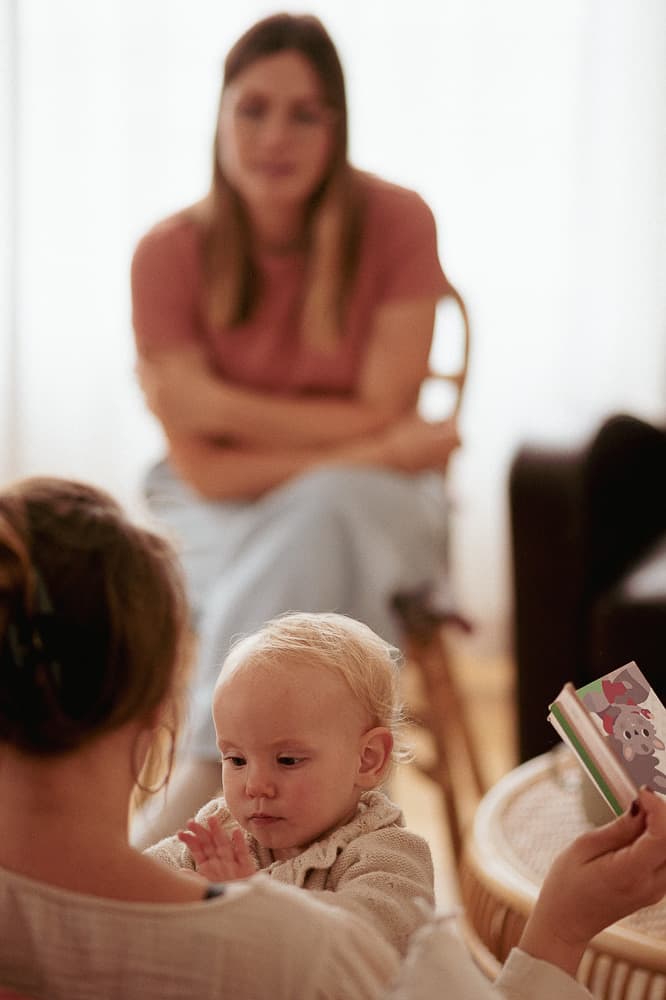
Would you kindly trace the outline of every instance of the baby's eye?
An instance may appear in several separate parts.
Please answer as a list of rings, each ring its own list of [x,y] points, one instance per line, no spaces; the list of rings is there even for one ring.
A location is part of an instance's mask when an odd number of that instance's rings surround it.
[[[245,765],[246,761],[243,757],[235,755],[226,755],[222,758],[224,762],[229,763],[234,767],[240,768]]]
[[[282,765],[290,767],[294,766],[302,762],[303,758],[301,758],[289,755],[282,755],[278,757],[278,762]]]

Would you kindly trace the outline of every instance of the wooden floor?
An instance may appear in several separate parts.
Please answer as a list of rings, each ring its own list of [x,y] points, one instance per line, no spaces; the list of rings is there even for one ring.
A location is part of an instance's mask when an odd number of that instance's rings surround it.
[[[479,748],[486,788],[516,765],[514,689],[514,666],[508,658],[492,657],[480,658],[462,649],[454,651],[454,668],[459,686],[464,695],[468,718]],[[403,808],[407,825],[427,839],[431,847],[435,864],[435,883],[438,908],[447,909],[458,902],[453,875],[451,852],[438,792],[431,782],[409,764],[398,769],[391,782],[390,794]],[[472,819],[476,803],[474,797],[463,800],[464,821],[468,824]],[[406,691],[412,682],[408,666],[405,676]]]

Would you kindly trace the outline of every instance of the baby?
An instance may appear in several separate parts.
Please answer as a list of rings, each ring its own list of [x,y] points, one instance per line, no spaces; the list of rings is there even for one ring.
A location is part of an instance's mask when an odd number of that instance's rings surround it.
[[[424,839],[406,830],[400,809],[380,790],[393,762],[408,756],[399,739],[401,712],[398,695],[398,652],[363,624],[339,614],[290,613],[269,621],[262,629],[236,643],[225,660],[213,696],[213,716],[221,755],[224,796],[206,804],[184,831],[149,848],[147,853],[173,867],[191,869],[214,881],[247,876],[260,869],[278,881],[321,892],[327,902],[365,914],[403,955],[413,931],[426,921],[434,903],[432,856]]]

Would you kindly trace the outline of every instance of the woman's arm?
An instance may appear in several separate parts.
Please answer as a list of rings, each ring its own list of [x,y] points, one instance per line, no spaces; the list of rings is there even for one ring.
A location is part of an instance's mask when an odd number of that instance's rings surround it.
[[[454,915],[440,915],[413,936],[407,957],[402,964],[400,973],[386,1000],[443,1000],[447,998],[458,1000],[592,1000],[592,996],[587,989],[556,967],[514,950],[494,983],[489,980],[467,951]]]
[[[642,789],[636,804],[619,819],[581,836],[555,860],[544,883],[537,903],[527,923],[519,947],[533,957],[551,963],[574,977],[587,945],[594,936],[609,925],[641,908],[657,902],[666,894],[666,803],[650,790]]]
[[[185,481],[202,496],[208,499],[254,498],[310,469],[332,465],[365,466],[391,469],[411,474],[430,468],[445,468],[449,456],[460,443],[454,421],[427,422],[415,416],[408,415],[386,431],[333,447],[289,449],[253,448],[225,445],[203,438],[170,435],[169,452],[171,464]]]
[[[381,431],[415,406],[421,384],[427,373],[436,302],[428,298],[407,302],[388,303],[378,310],[367,353],[362,367],[356,396],[352,398],[279,396],[238,387],[218,378],[209,366],[203,352],[194,345],[142,356],[137,367],[140,382],[150,408],[160,421],[168,435],[224,436],[235,442],[258,447],[319,447],[338,444]]]
[[[513,950],[494,984],[489,983],[462,950],[462,944],[441,918],[418,932],[392,992],[390,1000],[425,1000],[442,995],[442,983],[446,983],[447,995],[473,1000],[592,1000],[592,994],[574,979],[580,959],[592,937],[615,921],[641,907],[657,902],[666,892],[666,804],[655,795],[644,790],[640,794],[641,812],[628,813],[606,826],[584,834],[556,859],[547,877],[537,903],[527,923],[518,949]]]

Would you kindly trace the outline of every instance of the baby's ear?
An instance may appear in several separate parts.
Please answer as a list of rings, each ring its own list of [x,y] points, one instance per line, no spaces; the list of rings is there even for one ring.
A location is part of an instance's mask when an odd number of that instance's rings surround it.
[[[382,780],[385,772],[390,761],[390,757],[393,746],[393,737],[388,727],[375,727],[365,732],[361,738],[357,784],[360,788],[369,789],[375,788]]]

